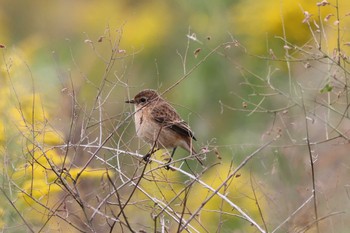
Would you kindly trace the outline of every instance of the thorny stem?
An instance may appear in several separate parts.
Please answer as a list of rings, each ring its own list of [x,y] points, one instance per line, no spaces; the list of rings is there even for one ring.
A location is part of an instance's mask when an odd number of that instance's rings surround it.
[[[305,123],[306,135],[306,139],[308,151],[310,165],[311,169],[312,189],[313,201],[314,213],[315,217],[316,225],[317,232],[319,232],[318,215],[317,201],[316,186],[315,174],[314,161],[312,153],[312,151],[310,143],[309,129],[308,122],[307,113],[306,109],[302,92],[303,92],[301,89],[301,94],[302,104],[304,112]]]

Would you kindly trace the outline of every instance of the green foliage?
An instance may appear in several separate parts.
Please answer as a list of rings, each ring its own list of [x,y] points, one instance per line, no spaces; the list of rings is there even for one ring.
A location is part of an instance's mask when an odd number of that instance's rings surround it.
[[[340,232],[349,229],[349,224],[342,219],[348,219],[348,168],[350,163],[348,154],[349,88],[349,1],[305,1],[301,3],[292,0],[280,1],[190,1],[167,2],[158,0],[144,1],[84,1],[26,2],[2,0],[0,14],[0,52],[2,56],[0,60],[0,151],[1,161],[0,226],[5,232],[30,231],[104,232],[111,231],[164,231],[175,232],[186,224],[188,231],[229,232],[294,232],[311,230]],[[133,110],[123,102],[145,87],[156,89],[175,106],[194,131],[198,141],[195,146],[205,161],[205,168],[190,160],[184,151],[178,151],[175,157],[175,171],[166,171],[163,166],[169,154],[163,151],[153,156],[149,165],[140,158],[149,151],[149,146],[135,137],[132,121]],[[243,213],[233,207],[232,202],[241,208]]]
[[[333,88],[330,84],[327,83],[320,91],[321,93],[325,93],[330,92],[334,89]]]

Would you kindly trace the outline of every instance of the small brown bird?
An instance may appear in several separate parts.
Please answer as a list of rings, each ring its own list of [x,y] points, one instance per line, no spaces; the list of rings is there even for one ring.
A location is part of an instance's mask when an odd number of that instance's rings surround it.
[[[166,101],[154,90],[146,89],[137,94],[134,99],[126,101],[126,103],[135,104],[135,125],[137,136],[142,139],[153,147],[151,151],[143,159],[148,160],[149,156],[157,150],[164,148],[166,149],[173,148],[171,158],[172,158],[178,145],[192,154],[196,154],[192,144],[192,139],[196,140],[193,133],[186,122],[182,120],[173,107]],[[196,157],[199,162],[203,165],[202,161]]]

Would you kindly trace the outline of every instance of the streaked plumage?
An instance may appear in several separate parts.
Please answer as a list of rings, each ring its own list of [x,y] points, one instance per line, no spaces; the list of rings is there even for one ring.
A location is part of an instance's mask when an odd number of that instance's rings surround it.
[[[137,136],[153,146],[154,144],[156,148],[172,148],[175,150],[179,146],[191,153],[196,154],[192,144],[192,139],[196,140],[193,133],[186,122],[182,120],[174,108],[166,101],[154,90],[146,89],[137,94],[133,99],[125,102],[135,104],[135,125]],[[203,163],[197,158],[198,162]]]

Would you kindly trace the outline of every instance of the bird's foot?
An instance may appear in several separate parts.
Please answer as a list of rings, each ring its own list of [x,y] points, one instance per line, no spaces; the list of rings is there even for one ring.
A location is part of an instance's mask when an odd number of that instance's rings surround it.
[[[168,170],[175,171],[175,169],[171,167],[170,168],[171,161],[172,163],[172,158],[169,158],[166,164],[165,165],[165,169]]]
[[[150,159],[151,153],[147,153],[147,154],[143,156],[143,160],[147,163],[150,163],[152,161]]]
[[[175,171],[175,169],[173,167],[172,168],[168,162],[165,166],[165,169],[168,170]]]

